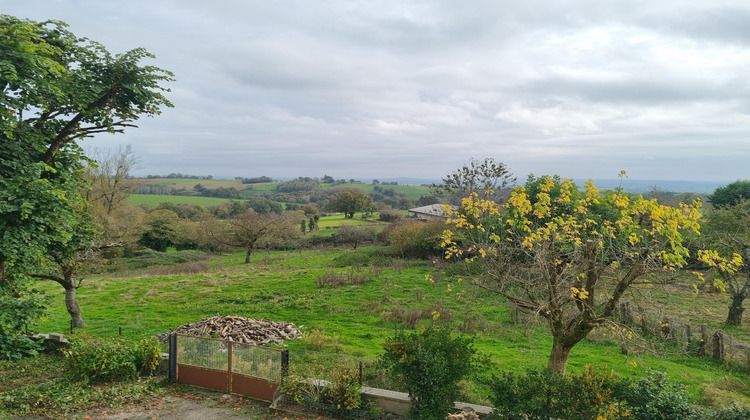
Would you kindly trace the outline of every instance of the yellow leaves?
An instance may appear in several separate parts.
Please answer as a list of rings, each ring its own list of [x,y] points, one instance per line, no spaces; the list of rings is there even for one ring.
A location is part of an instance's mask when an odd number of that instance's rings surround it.
[[[620,193],[616,193],[614,203],[616,207],[622,208],[627,207],[630,203],[630,201],[627,195]]]
[[[580,289],[576,287],[571,287],[570,289],[571,291],[570,298],[573,299],[586,300],[589,296],[589,292],[587,291],[583,288]]]
[[[731,258],[725,258],[720,256],[716,250],[698,250],[698,260],[708,265],[709,267],[716,268],[719,272],[731,275],[736,273],[744,264],[742,256],[734,252]]]
[[[640,242],[640,238],[633,232],[632,231],[628,237],[628,242],[633,246],[639,242]]]

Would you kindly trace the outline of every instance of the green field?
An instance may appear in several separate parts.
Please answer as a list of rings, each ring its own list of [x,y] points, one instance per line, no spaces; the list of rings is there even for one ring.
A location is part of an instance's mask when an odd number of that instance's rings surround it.
[[[528,368],[544,368],[551,345],[551,338],[545,325],[528,316],[514,317],[502,300],[471,289],[464,290],[454,283],[452,292],[430,262],[418,260],[394,260],[383,257],[380,247],[369,246],[356,249],[314,250],[257,253],[250,265],[240,264],[243,255],[230,253],[212,258],[202,271],[194,274],[180,274],[196,269],[178,266],[130,271],[126,269],[85,279],[78,297],[91,334],[114,335],[122,326],[124,336],[145,337],[164,332],[179,325],[215,315],[237,315],[287,321],[303,326],[303,331],[324,330],[329,335],[338,337],[344,353],[367,359],[375,358],[380,352],[382,344],[398,325],[399,313],[422,313],[421,325],[428,323],[435,313],[440,313],[439,320],[459,328],[462,324],[477,335],[477,348],[491,357],[496,372],[508,371],[521,372]],[[670,377],[687,385],[689,393],[700,402],[719,405],[734,401],[750,404],[750,383],[744,370],[729,369],[708,359],[684,355],[679,349],[622,354],[619,342],[605,329],[576,346],[571,353],[569,371],[578,373],[588,364],[607,367],[624,376],[643,376],[651,369],[667,372]],[[39,286],[55,296],[50,316],[41,321],[40,329],[45,332],[66,331],[69,319],[64,309],[62,289],[52,282],[39,282]],[[319,275],[359,270],[373,278],[362,285],[320,288],[315,284]],[[680,306],[691,293],[676,291]],[[296,340],[288,344],[291,350],[303,348],[303,342]],[[424,279],[427,274],[435,275],[438,281],[434,286]],[[479,392],[471,394],[476,402],[485,402]],[[487,321],[469,328],[473,318]]]
[[[140,194],[131,194],[128,199],[128,203],[135,205],[147,205],[151,207],[155,207],[162,203],[185,204],[192,204],[206,206],[216,205],[221,203],[230,201],[230,199],[215,198],[209,197],[182,196],[172,195],[162,195]]]

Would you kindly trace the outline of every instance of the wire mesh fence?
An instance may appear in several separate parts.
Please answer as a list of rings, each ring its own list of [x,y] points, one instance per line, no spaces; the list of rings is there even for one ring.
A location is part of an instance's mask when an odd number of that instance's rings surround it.
[[[229,367],[228,350],[228,346],[224,341],[212,339],[179,335],[177,337],[177,351],[178,363],[198,367],[217,370],[227,371]]]
[[[229,343],[232,347],[232,372],[262,378],[274,382],[280,382],[282,377],[283,369],[281,351],[276,349],[265,348],[243,343]]]

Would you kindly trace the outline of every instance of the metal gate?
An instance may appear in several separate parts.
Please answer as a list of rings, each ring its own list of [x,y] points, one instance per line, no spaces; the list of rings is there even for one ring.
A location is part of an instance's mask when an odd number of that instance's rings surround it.
[[[197,386],[266,401],[272,401],[276,390],[280,386],[283,376],[288,370],[288,351],[217,339],[190,336],[179,334],[173,334],[170,343],[170,370],[172,379],[179,383]]]

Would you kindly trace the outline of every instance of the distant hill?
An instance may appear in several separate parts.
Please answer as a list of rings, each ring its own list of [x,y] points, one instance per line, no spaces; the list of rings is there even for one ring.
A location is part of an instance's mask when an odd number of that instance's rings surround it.
[[[614,179],[596,179],[595,184],[600,190],[613,189],[621,185],[626,192],[635,193],[648,193],[655,187],[661,190],[679,193],[688,192],[700,194],[706,194],[711,193],[718,187],[726,185],[733,181],[720,182],[718,181],[680,181],[668,180]],[[392,178],[377,178],[381,182],[397,182],[401,185],[418,185],[440,183],[441,179],[398,177]],[[572,179],[576,184],[581,186],[585,183],[587,179]],[[519,178],[519,183],[523,183],[525,179]]]
[[[601,190],[618,188],[621,184],[626,192],[635,193],[646,193],[651,191],[655,187],[661,190],[679,193],[687,192],[701,194],[707,194],[711,193],[718,187],[729,184],[731,181],[726,182],[710,181],[678,181],[666,180],[612,179],[602,179],[600,180],[595,180],[595,185]],[[574,179],[573,181],[579,185],[583,185],[586,179]]]

